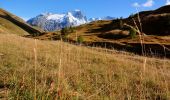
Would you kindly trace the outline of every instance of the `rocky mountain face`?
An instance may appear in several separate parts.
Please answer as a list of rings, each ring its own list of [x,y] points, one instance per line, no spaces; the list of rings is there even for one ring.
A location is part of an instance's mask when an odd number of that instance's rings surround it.
[[[26,22],[33,26],[37,26],[46,31],[53,31],[61,29],[65,27],[74,26],[76,26],[87,23],[94,21],[101,20],[110,20],[114,19],[113,17],[109,17],[109,16],[102,18],[94,18],[86,19],[88,18],[84,15],[83,14],[80,10],[76,10],[74,11],[68,12],[64,14],[55,14],[49,13],[41,14],[33,18],[32,18]]]
[[[86,15],[85,17],[80,10],[75,10],[75,11],[64,13],[66,14],[55,14],[49,13],[41,14],[33,18],[32,18],[26,22],[33,26],[37,26],[45,30],[46,31],[53,31],[61,29],[65,27],[73,26],[77,26],[83,24],[85,24],[87,21]]]
[[[87,21],[90,22],[101,20],[114,20],[116,18],[109,16],[105,16],[107,17],[99,18],[101,17],[97,18],[91,18]]]

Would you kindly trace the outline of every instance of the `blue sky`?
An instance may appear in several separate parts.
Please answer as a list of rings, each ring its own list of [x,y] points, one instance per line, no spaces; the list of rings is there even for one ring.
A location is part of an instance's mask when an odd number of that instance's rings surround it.
[[[113,16],[114,17],[122,17],[120,16],[126,17],[133,13],[137,12],[136,7],[139,11],[144,10],[150,10],[155,9],[161,6],[168,4],[170,4],[170,0],[1,0],[0,5],[0,7],[13,13],[25,19],[28,19],[37,15],[41,13],[47,12],[58,13],[63,13],[69,11],[75,10],[76,9],[80,9],[88,18],[95,17]]]

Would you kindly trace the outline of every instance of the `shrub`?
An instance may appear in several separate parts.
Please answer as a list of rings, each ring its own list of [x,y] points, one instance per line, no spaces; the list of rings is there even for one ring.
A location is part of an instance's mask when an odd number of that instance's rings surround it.
[[[61,30],[61,35],[65,35],[67,32],[67,27],[63,28]]]
[[[127,18],[133,18],[135,15],[133,13]]]
[[[79,43],[83,43],[84,40],[82,36],[79,36],[77,39],[78,44]]]
[[[76,30],[72,27],[69,27],[69,32],[72,33]]]
[[[123,19],[122,16],[119,20],[119,26],[121,30],[123,27]]]
[[[71,27],[66,27],[61,29],[61,35],[68,35],[69,33],[73,33],[75,31],[73,27],[69,26]]]
[[[131,28],[129,31],[129,35],[131,39],[132,37],[132,39],[136,37],[136,33],[135,29]]]
[[[42,35],[39,33],[33,33],[32,36],[34,37]]]

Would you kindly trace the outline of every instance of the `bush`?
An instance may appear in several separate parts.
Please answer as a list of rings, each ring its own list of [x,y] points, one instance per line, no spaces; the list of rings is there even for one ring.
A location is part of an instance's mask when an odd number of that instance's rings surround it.
[[[39,33],[33,33],[32,36],[34,37],[42,35]]]
[[[129,31],[130,38],[132,38],[132,39],[136,37],[136,33],[135,29],[131,28]]]
[[[127,18],[133,18],[135,15],[133,13]]]
[[[82,36],[79,36],[77,39],[78,44],[79,43],[83,43],[84,40]]]
[[[123,19],[122,16],[119,20],[119,26],[121,30],[123,27]]]
[[[75,31],[73,27],[69,26],[71,27],[66,27],[61,29],[61,35],[68,35],[69,33],[73,33]]]
[[[69,27],[69,32],[72,33],[76,30],[72,27]]]

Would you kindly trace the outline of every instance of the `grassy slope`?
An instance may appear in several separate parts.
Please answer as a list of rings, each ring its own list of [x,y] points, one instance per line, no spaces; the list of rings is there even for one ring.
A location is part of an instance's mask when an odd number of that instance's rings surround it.
[[[162,100],[160,99],[169,100],[170,98],[170,59],[165,59],[149,58],[135,55],[130,53],[120,52],[115,50],[109,51],[103,49],[95,48],[89,48],[78,46],[71,45],[66,43],[60,42],[41,41],[37,40],[36,42],[32,39],[25,38],[14,35],[2,35],[1,33],[0,40],[0,90],[7,87],[7,91],[3,93],[0,92],[0,96],[3,98],[14,99],[31,99],[35,98],[36,93],[38,100],[43,99],[47,100],[47,99],[51,100],[55,98],[66,99],[90,99],[88,100],[97,99],[103,99],[120,100],[129,99],[136,100],[140,98],[143,99],[155,99]],[[35,81],[35,69],[36,71],[36,84]],[[37,92],[35,93],[35,88]]]
[[[10,34],[26,35],[27,35],[35,33],[42,33],[43,31],[37,29],[32,27],[33,26],[28,25],[25,21],[18,17],[2,9],[0,9],[0,33],[5,34],[7,33]]]
[[[89,23],[79,26],[75,27],[75,29],[73,33],[68,33],[68,35],[62,36],[68,40],[73,42],[77,41],[77,37],[81,36],[84,40],[84,44],[89,45],[93,45],[102,47],[113,48],[120,50],[125,50],[141,54],[141,40],[139,34],[137,34],[136,38],[131,39],[129,35],[129,29],[130,28],[123,24],[127,24],[136,28],[137,24],[138,28],[142,30],[141,34],[142,33],[148,34],[143,36],[142,36],[145,49],[147,55],[151,55],[152,56],[154,55],[162,57],[165,55],[164,51],[166,51],[166,56],[170,58],[170,37],[169,33],[170,27],[169,20],[170,16],[169,12],[170,6],[168,5],[169,6],[164,6],[158,9],[152,11],[148,11],[140,12],[139,14],[141,22],[139,25],[138,13],[130,17],[123,19],[116,19],[112,21],[97,21]],[[50,32],[36,38],[45,40],[48,39],[53,39],[55,40],[60,39],[60,33],[59,31],[57,32]],[[136,24],[135,26],[134,21],[135,19]],[[141,26],[142,28],[139,27]]]
[[[25,31],[24,30],[13,23],[5,19],[1,18],[0,19],[0,33],[5,34],[9,33],[12,34],[25,35],[29,35],[29,33]]]
[[[82,36],[84,40],[84,42],[91,42],[89,43],[96,42],[103,42],[120,43],[124,43],[122,44],[131,43],[140,43],[140,40],[138,35],[138,33],[136,38],[132,39],[127,35],[129,35],[129,31],[125,31],[120,29],[116,29],[112,28],[117,26],[111,22],[113,21],[95,21],[97,22],[93,22],[75,27],[74,31],[76,32],[70,33],[68,34],[67,38],[70,40],[76,41],[76,37]],[[147,35],[146,35],[143,37],[146,44],[148,43],[153,44],[159,43],[161,44],[165,44],[169,45],[170,41],[170,37],[169,35],[165,36]],[[59,30],[58,32],[50,32],[41,36],[37,37],[36,38],[44,40],[51,39],[55,38],[55,33],[58,34],[60,34]]]
[[[66,41],[68,40],[73,42],[77,41],[76,38],[80,36],[83,38],[83,42],[85,45],[94,46],[94,45],[96,46],[109,48],[113,49],[112,48],[119,50],[124,50],[141,54],[141,42],[140,37],[137,33],[136,38],[130,38],[129,33],[128,31],[117,29],[112,28],[114,27],[118,27],[111,21],[98,21],[94,22],[82,25],[75,27],[75,28],[73,33],[68,33],[68,35],[62,37],[66,37]],[[145,45],[145,50],[147,55],[154,56],[158,56],[163,57],[165,56],[165,52],[163,51],[166,51],[166,57],[169,57],[170,59],[170,35],[166,36],[147,35],[144,35],[143,37],[142,35],[143,41],[142,43]],[[56,31],[58,32],[50,32],[40,36],[34,38],[45,40],[49,39],[56,40],[60,39],[60,31]]]

